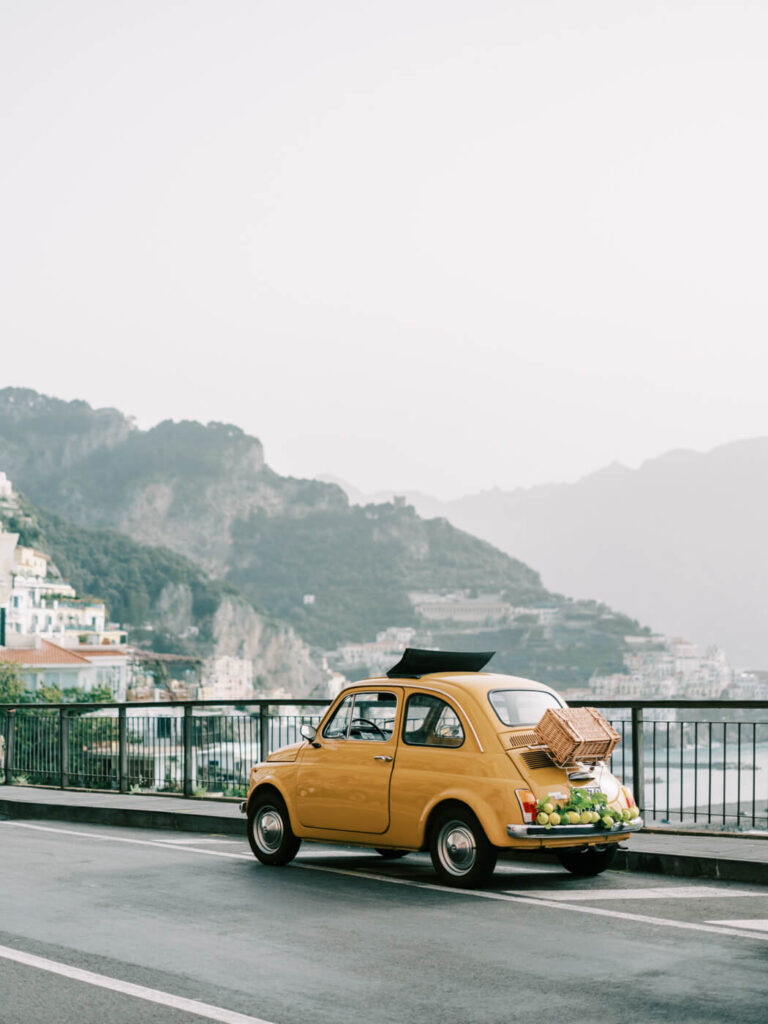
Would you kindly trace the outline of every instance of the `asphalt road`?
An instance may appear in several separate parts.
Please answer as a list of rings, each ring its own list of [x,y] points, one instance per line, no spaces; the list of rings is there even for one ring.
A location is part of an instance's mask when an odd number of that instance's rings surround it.
[[[611,872],[594,879],[577,879],[553,865],[501,862],[491,890],[462,893],[437,887],[425,854],[392,863],[360,851],[305,845],[293,866],[279,869],[261,867],[252,857],[244,839],[79,825],[0,821],[0,1024],[129,1024],[222,1021],[226,1024],[323,1024],[415,1022],[450,1024],[569,1021],[764,1024],[768,1002],[768,888]]]

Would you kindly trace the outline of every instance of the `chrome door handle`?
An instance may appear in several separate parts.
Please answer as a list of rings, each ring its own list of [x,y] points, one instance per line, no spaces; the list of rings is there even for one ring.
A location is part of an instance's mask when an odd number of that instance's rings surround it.
[[[386,762],[390,762],[393,760],[392,756],[386,755],[375,755],[373,759]]]

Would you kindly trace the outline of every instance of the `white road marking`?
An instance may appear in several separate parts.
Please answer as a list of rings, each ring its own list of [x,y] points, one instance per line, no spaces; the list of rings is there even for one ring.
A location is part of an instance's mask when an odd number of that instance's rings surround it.
[[[225,845],[237,841],[224,838],[205,838],[197,837],[193,835],[187,836],[189,837],[159,840],[166,845],[174,845],[183,846],[188,845],[211,844]]]
[[[670,898],[674,899],[697,898],[750,897],[755,895],[754,891],[740,890],[723,888],[722,890],[712,886],[693,886],[644,888],[559,890],[505,890],[508,894],[555,900],[565,902],[575,902],[597,900],[622,900]]]
[[[67,964],[17,950],[10,947],[0,946],[0,958],[12,961],[87,984],[189,1013],[223,1024],[271,1024],[263,1019],[240,1013],[195,1000],[185,998],[161,991],[71,966]]]
[[[529,895],[520,895],[486,890],[456,889],[436,884],[359,871],[294,861],[292,866],[296,869],[321,872],[434,891],[447,896],[456,896],[525,904],[571,912],[631,921],[668,928],[742,937],[759,941],[768,941],[768,932],[764,935],[757,931],[740,930],[736,927],[725,927],[713,922],[703,924],[673,920],[593,907],[581,906],[558,900],[549,892],[547,898],[534,898]],[[25,822],[6,821],[0,823],[0,827],[7,826],[72,835],[92,839],[125,843],[178,851],[197,853],[217,857],[253,860],[250,854],[238,854],[186,846],[175,846],[165,842],[133,839],[127,837],[106,835],[30,824]]]
[[[707,923],[744,929],[751,929],[762,932],[768,932],[768,919],[744,919],[740,920],[711,921]]]
[[[519,903],[567,911],[638,922],[664,927],[726,935],[733,935],[768,942],[768,934],[764,935],[714,925],[680,921],[591,907],[581,906],[557,901],[553,899],[541,899],[483,890],[463,889],[456,889],[435,884],[336,868],[305,864],[296,864],[299,869],[338,874],[435,891],[443,894]]]
[[[104,835],[94,832],[86,832],[32,824],[25,822],[5,821],[0,823],[0,827],[6,826],[87,838],[103,841],[120,842],[135,845],[139,845],[186,852],[191,852],[211,856],[227,858],[253,860],[252,855],[247,853],[231,853],[222,851],[205,849],[186,845],[174,845],[171,841],[149,840],[141,840],[120,836]]]

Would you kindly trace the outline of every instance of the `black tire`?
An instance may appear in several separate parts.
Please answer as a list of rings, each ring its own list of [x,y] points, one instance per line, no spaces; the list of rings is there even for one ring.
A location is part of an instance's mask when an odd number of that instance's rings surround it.
[[[393,860],[402,858],[408,855],[410,851],[387,848],[376,848],[376,852],[385,860]]]
[[[561,864],[570,872],[578,876],[595,876],[609,868],[615,857],[618,849],[618,843],[604,846],[570,849],[572,848],[557,849],[556,854]]]
[[[280,866],[288,864],[296,855],[301,844],[301,840],[295,836],[291,828],[287,809],[281,797],[275,791],[267,791],[263,794],[256,793],[250,802],[248,809],[247,829],[250,846],[256,858],[265,865]]]
[[[433,866],[440,881],[447,886],[462,888],[477,888],[488,884],[495,868],[498,851],[488,840],[477,818],[468,808],[461,806],[449,806],[437,813],[430,830],[429,847]]]

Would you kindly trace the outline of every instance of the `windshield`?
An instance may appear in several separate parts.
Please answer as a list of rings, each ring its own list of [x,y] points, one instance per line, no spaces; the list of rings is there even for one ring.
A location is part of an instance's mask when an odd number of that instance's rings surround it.
[[[511,727],[536,725],[548,708],[564,706],[553,694],[544,691],[534,690],[516,690],[498,690],[488,693],[489,700],[498,717],[504,725]]]

